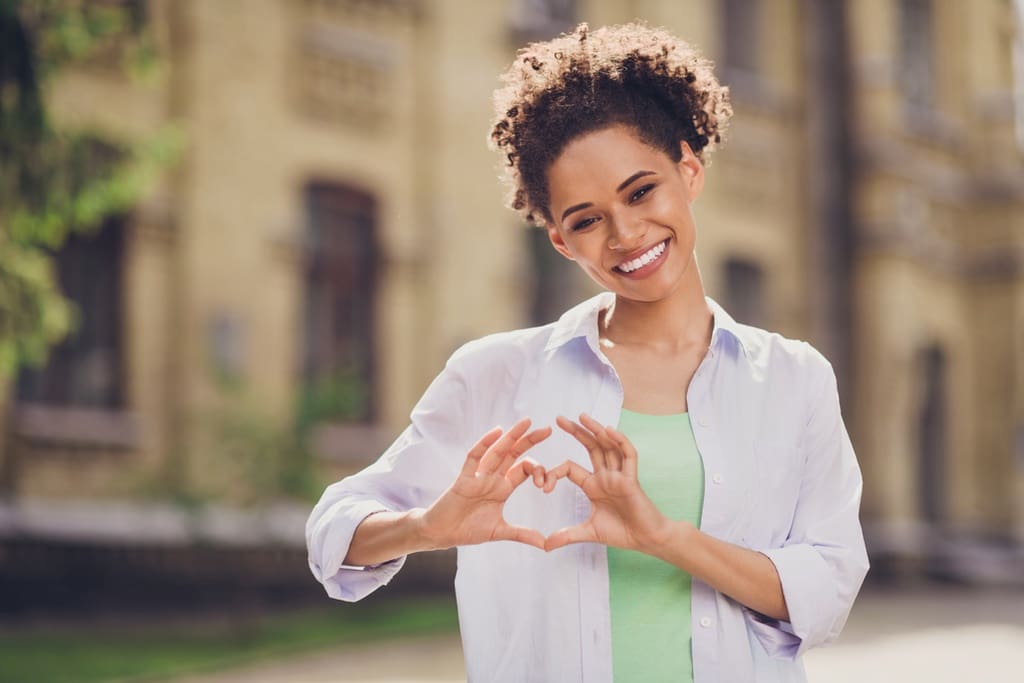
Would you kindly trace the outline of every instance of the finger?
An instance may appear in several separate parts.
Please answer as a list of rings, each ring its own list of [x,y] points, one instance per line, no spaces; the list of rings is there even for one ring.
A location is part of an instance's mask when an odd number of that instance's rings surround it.
[[[496,529],[494,539],[497,540],[509,540],[518,542],[533,546],[543,550],[545,546],[546,539],[540,532],[535,529],[509,524],[505,522]]]
[[[461,476],[474,476],[478,468],[481,459],[489,447],[490,447],[498,440],[502,433],[502,427],[496,426],[481,437],[468,453],[461,472]]]
[[[503,455],[503,460],[509,462],[503,462],[501,466],[505,466],[513,460],[520,457],[531,448],[548,438],[552,434],[553,430],[549,427],[544,427],[525,434],[516,441],[514,445],[507,450]]]
[[[556,422],[563,430],[567,432],[579,441],[586,449],[598,448],[598,442],[592,433],[581,425],[563,416],[560,415],[556,417]]]
[[[587,428],[593,432],[599,444],[604,451],[605,459],[608,468],[614,470],[622,470],[622,461],[623,459],[620,446],[616,441],[611,438],[607,431],[607,428],[592,421],[592,426],[587,424]]]
[[[590,459],[594,467],[595,471],[606,467],[603,450],[600,446],[595,437],[584,427],[562,416],[558,416],[555,421],[561,428],[579,441],[587,451]]]
[[[550,493],[559,479],[563,478],[567,478],[581,488],[592,473],[587,470],[574,461],[565,461],[560,465],[548,471],[545,481],[544,492]]]
[[[567,461],[554,468],[549,470],[546,474],[543,489],[544,493],[549,493],[553,491],[559,479],[567,476],[569,467],[568,462],[570,461]]]
[[[534,485],[538,488],[543,488],[545,481],[546,475],[546,471],[543,466],[537,465],[534,469],[532,474],[533,480]]]
[[[602,447],[616,449],[619,447],[610,439],[604,435],[606,427],[586,414],[581,412],[580,419],[580,424],[589,432],[593,434],[594,438]]]
[[[509,480],[513,487],[517,487],[521,484],[528,478],[535,476],[538,469],[543,470],[532,458],[524,458],[510,467],[504,476]]]
[[[568,466],[564,463],[549,470],[546,474],[544,484],[542,489],[544,493],[551,493],[554,489],[558,480],[566,476],[568,471]]]
[[[574,543],[591,542],[598,542],[591,526],[587,525],[576,525],[578,526],[567,527],[557,531],[550,535],[546,540],[544,544],[544,550],[551,551]]]
[[[619,445],[622,456],[622,469],[625,474],[634,479],[638,478],[638,453],[633,445],[627,437],[616,429],[608,427],[607,431],[610,437],[616,441]]]
[[[605,469],[620,469],[617,444],[612,441],[603,435],[604,427],[600,424],[585,414],[581,414],[578,424],[581,431],[592,439],[596,445],[594,451],[600,453]]]
[[[526,431],[530,424],[530,418],[524,418],[516,423],[489,448],[484,454],[477,471],[483,473],[492,473],[498,470],[505,453]]]
[[[546,473],[544,482],[542,486],[542,491],[545,493],[551,493],[557,485],[557,481],[561,478],[555,470],[552,470]]]

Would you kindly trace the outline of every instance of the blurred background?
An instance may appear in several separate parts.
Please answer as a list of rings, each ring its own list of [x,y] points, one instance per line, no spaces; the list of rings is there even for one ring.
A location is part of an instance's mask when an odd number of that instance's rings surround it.
[[[591,282],[503,205],[499,157],[487,148],[492,93],[519,46],[589,22],[594,26],[641,18],[674,31],[713,59],[737,111],[725,145],[713,155],[697,215],[699,264],[708,292],[739,320],[813,342],[836,367],[845,418],[865,476],[862,517],[873,565],[861,599],[838,646],[807,657],[819,680],[859,680],[886,670],[896,680],[945,680],[1020,661],[1024,634],[1024,3],[1017,0],[551,0],[0,0],[0,680],[459,680],[462,675],[451,583],[454,555],[416,556],[393,583],[357,606],[330,602],[307,569],[302,524],[325,485],[372,462],[407,423],[411,407],[457,345],[490,332],[548,322],[595,291]]]

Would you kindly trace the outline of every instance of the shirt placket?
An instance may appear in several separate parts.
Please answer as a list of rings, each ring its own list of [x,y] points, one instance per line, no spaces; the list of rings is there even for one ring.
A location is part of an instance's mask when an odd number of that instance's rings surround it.
[[[718,352],[713,338],[711,348],[705,356],[691,380],[687,395],[687,407],[694,429],[694,436],[705,472],[704,493],[700,529],[708,533],[718,515],[719,499],[713,486],[708,486],[708,473],[717,471],[719,441],[714,430],[718,428],[710,396],[710,379]],[[716,592],[704,582],[694,579],[692,583],[691,600],[691,613],[692,661],[695,681],[719,681],[719,629],[717,623]]]
[[[613,677],[607,548],[602,544],[586,543],[578,545],[581,622],[581,651],[583,679],[586,683],[611,683]],[[591,416],[602,424],[616,424],[623,402],[623,391],[621,382],[612,364],[591,344],[592,349],[603,365],[600,389],[595,398]],[[590,508],[590,503],[583,491],[577,488],[575,512],[577,524],[586,521]]]

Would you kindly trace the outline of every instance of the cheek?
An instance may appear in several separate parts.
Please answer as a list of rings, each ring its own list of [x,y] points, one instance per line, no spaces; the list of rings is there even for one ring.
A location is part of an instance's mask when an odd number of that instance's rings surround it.
[[[652,198],[652,201],[648,203],[648,208],[647,212],[651,218],[663,222],[674,223],[687,218],[689,214],[688,207],[683,199],[670,192],[663,192]]]

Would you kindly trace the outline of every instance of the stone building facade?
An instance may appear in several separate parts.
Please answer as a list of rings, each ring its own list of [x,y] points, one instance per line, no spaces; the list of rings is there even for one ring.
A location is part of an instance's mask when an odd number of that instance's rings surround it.
[[[318,377],[335,377],[350,398],[346,420],[325,420],[314,432],[320,475],[329,480],[370,462],[407,422],[409,410],[454,347],[483,333],[546,322],[594,290],[581,274],[555,256],[542,232],[526,228],[503,207],[497,157],[487,147],[491,91],[520,44],[570,28],[580,19],[598,25],[643,18],[686,37],[716,61],[718,75],[731,89],[736,112],[725,147],[715,153],[697,210],[699,263],[707,289],[739,319],[812,341],[838,370],[846,419],[865,474],[863,518],[878,557],[934,557],[965,538],[1019,551],[1024,543],[1024,147],[1020,116],[1020,10],[1011,0],[860,0],[843,4],[795,0],[507,0],[471,3],[452,0],[151,0],[145,4],[162,65],[150,84],[90,70],[63,76],[50,98],[62,122],[98,126],[119,136],[143,136],[176,121],[188,142],[183,157],[135,210],[71,249],[68,261],[93,263],[79,297],[84,317],[111,331],[68,351],[64,388],[48,399],[37,376],[7,387],[0,481],[9,501],[142,499],[168,486],[229,495],[237,471],[203,427],[208,416],[242,403],[254,424],[284,424]]]

